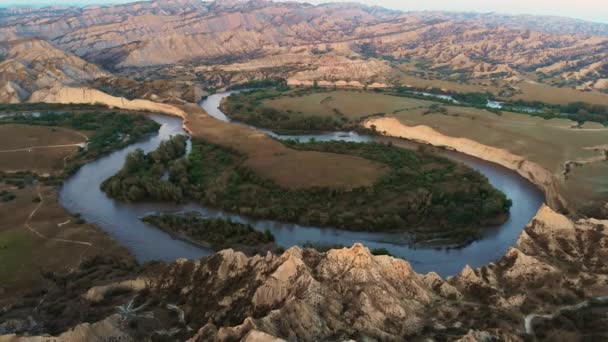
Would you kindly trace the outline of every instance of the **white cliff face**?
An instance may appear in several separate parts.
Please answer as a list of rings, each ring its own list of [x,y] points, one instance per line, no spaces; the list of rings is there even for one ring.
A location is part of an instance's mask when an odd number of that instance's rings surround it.
[[[75,87],[60,86],[51,88],[38,90],[31,95],[29,102],[34,103],[39,102],[69,104],[102,104],[111,107],[129,110],[155,112],[185,118],[186,114],[183,110],[171,105],[144,100],[139,99],[131,100],[121,97],[116,97],[105,93],[95,89],[80,87]]]

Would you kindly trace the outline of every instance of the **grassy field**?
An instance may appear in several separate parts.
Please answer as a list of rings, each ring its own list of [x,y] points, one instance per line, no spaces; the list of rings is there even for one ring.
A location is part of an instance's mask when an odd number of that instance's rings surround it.
[[[453,92],[467,93],[478,92],[490,92],[498,96],[507,85],[511,85],[520,91],[512,97],[504,98],[506,100],[540,101],[552,104],[566,104],[572,102],[584,102],[601,105],[608,105],[608,94],[603,94],[597,91],[591,92],[585,92],[570,88],[561,88],[541,83],[529,81],[522,81],[513,83],[509,83],[499,80],[495,82],[488,80],[471,80],[466,83],[445,80],[431,79],[426,79],[409,75],[405,72],[407,69],[406,65],[401,67],[395,76],[395,80],[398,84],[421,88],[438,88]]]
[[[16,124],[8,124],[6,125],[0,125],[0,170],[5,172],[12,171],[30,170],[39,173],[55,173],[61,171],[64,166],[63,161],[65,157],[72,155],[78,150],[78,146],[70,146],[46,148],[32,148],[39,147],[76,144],[85,142],[90,133],[62,128],[35,126],[20,125]],[[29,149],[20,151],[8,152],[2,151]]]
[[[390,113],[418,108],[424,108],[429,106],[434,102],[404,97],[399,97],[364,91],[351,91],[342,90],[329,92],[313,93],[308,95],[292,97],[282,97],[277,99],[263,100],[262,105],[284,111],[289,111],[298,112],[304,115],[335,116],[337,111],[341,113],[350,120],[356,120],[366,116],[381,113]]]
[[[487,145],[504,149],[539,164],[561,178],[564,162],[596,157],[599,153],[589,148],[608,144],[608,128],[595,124],[587,124],[575,129],[576,123],[563,119],[545,120],[541,118],[520,114],[505,112],[499,115],[480,109],[448,106],[446,115],[440,114],[425,114],[420,110],[401,112],[393,115],[403,123],[410,126],[425,125],[449,136],[467,138]],[[567,197],[580,199],[579,203],[583,204],[601,199],[606,200],[606,176],[599,170],[606,170],[606,161],[574,168],[574,177],[569,177],[563,184]]]
[[[584,92],[569,88],[560,88],[540,83],[526,82],[522,82],[515,85],[522,90],[522,94],[517,94],[512,98],[516,100],[520,99],[528,101],[538,101],[557,104],[565,104],[578,101],[601,105],[608,105],[608,94],[604,94],[597,92]]]
[[[567,119],[557,119],[545,120],[541,118],[521,114],[504,112],[500,115],[479,109],[464,107],[454,107],[448,106],[446,115],[435,113],[426,115],[420,110],[414,110],[398,113],[393,115],[406,125],[427,125],[449,136],[469,138],[486,145],[507,149],[514,154],[526,157],[530,160],[535,161],[556,174],[561,172],[564,161],[592,157],[598,154],[592,150],[584,149],[587,147],[596,146],[608,143],[608,128],[571,128],[577,124]]]

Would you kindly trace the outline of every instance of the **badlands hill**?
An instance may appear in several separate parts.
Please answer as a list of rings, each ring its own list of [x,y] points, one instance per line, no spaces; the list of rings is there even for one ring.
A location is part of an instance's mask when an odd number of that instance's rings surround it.
[[[249,79],[272,76],[290,78],[296,83],[317,80],[398,83],[394,72],[404,63],[411,72],[428,76],[429,69],[438,77],[454,80],[495,79],[515,82],[532,77],[549,78],[557,84],[592,89],[605,89],[608,77],[608,25],[550,17],[450,14],[438,12],[407,13],[349,3],[314,6],[308,4],[259,0],[239,1],[158,0],[114,6],[92,6],[81,8],[29,8],[5,9],[0,11],[0,41],[37,37],[46,40],[58,48],[121,75],[139,78],[153,75],[157,77],[196,79],[205,86],[219,87]]]
[[[0,102],[7,103],[17,103],[27,100],[34,91],[58,85],[74,85],[109,75],[95,65],[87,62],[72,53],[60,50],[47,41],[32,38],[4,42],[0,42]]]
[[[321,253],[311,249],[291,248],[281,255],[266,254],[251,257],[228,249],[201,260],[179,260],[173,263],[154,263],[136,267],[125,262],[101,258],[88,262],[79,270],[64,276],[54,275],[42,303],[25,301],[6,309],[2,317],[8,318],[0,327],[0,332],[56,333],[60,341],[90,341],[102,336],[114,336],[126,341],[154,340],[225,341],[424,341],[429,339],[437,341],[523,341],[535,333],[539,340],[554,341],[561,333],[575,341],[585,337],[600,340],[605,336],[605,313],[586,311],[588,305],[580,305],[554,320],[531,316],[537,313],[557,313],[561,308],[577,304],[606,290],[605,246],[607,221],[581,220],[576,223],[544,206],[522,234],[516,245],[499,261],[475,270],[467,266],[460,275],[443,279],[434,273],[417,274],[407,261],[386,256],[374,256],[361,244]],[[34,307],[36,327],[31,325],[32,320],[10,319],[11,314]],[[43,337],[5,335],[3,341],[40,341]],[[64,309],[61,315],[55,314],[59,305]],[[118,305],[125,309],[116,314]]]

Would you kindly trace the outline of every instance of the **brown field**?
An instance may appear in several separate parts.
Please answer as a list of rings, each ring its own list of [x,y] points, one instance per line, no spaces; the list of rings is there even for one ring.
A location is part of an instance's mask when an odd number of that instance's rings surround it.
[[[584,102],[601,105],[608,105],[608,94],[604,94],[599,92],[585,92],[570,88],[560,88],[540,83],[522,82],[515,85],[522,90],[523,94],[518,94],[513,97],[513,99],[519,99],[529,101],[538,101],[555,104],[565,104],[573,102]]]
[[[380,113],[391,113],[399,111],[430,106],[434,102],[410,98],[393,96],[363,91],[351,91],[341,90],[337,91],[314,93],[296,97],[283,97],[276,99],[263,101],[263,105],[284,111],[290,110],[296,112],[300,112],[306,115],[329,116],[335,116],[335,110],[339,111],[346,117],[350,119],[355,120],[368,115]]]
[[[379,176],[389,171],[388,166],[358,157],[345,155],[310,151],[299,151],[291,149],[264,134],[243,126],[226,123],[218,120],[208,115],[199,107],[195,105],[181,107],[188,113],[186,125],[194,137],[199,137],[213,143],[232,148],[249,156],[246,164],[261,176],[272,180],[282,186],[294,189],[318,186],[323,187],[335,187],[350,188],[360,186],[368,186],[374,183]]]
[[[9,124],[5,125],[0,125],[0,171],[6,172],[28,170],[41,174],[46,173],[54,173],[62,170],[64,158],[74,153],[78,150],[77,146],[60,146],[62,145],[71,145],[85,142],[87,137],[85,133],[63,128]],[[48,146],[59,146],[61,147],[47,147]]]
[[[78,224],[77,218],[71,216],[58,204],[56,189],[52,187],[41,187],[40,192],[43,198],[42,204],[32,201],[37,197],[38,191],[34,186],[18,189],[0,184],[0,190],[8,190],[18,196],[15,200],[0,204],[0,274],[0,306],[10,302],[17,294],[45,287],[41,272],[64,272],[76,267],[84,257],[95,255],[118,255],[125,258],[131,258],[126,250],[118,245],[103,232],[88,224]],[[40,204],[40,207],[29,222],[27,217]],[[59,239],[76,241],[93,244],[91,246],[74,242],[59,241]],[[57,225],[69,221],[65,225]]]

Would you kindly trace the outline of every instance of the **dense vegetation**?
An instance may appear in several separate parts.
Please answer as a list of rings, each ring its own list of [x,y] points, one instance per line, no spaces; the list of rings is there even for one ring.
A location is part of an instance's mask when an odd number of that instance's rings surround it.
[[[163,214],[146,216],[143,221],[157,227],[170,234],[183,235],[197,243],[208,244],[214,249],[218,250],[239,245],[256,247],[264,245],[271,245],[274,241],[274,237],[270,231],[261,232],[257,231],[250,225],[239,223],[217,218],[206,218],[196,214],[176,215]]]
[[[187,137],[182,135],[172,136],[169,140],[162,142],[156,150],[145,155],[142,149],[138,149],[127,156],[123,168],[114,176],[108,179],[101,184],[101,189],[113,197],[126,201],[137,201],[146,199],[150,199],[162,201],[173,201],[178,202],[183,199],[183,194],[181,188],[172,183],[162,179],[163,176],[168,169],[171,162],[185,154]]]
[[[354,155],[384,163],[391,167],[391,172],[381,177],[373,186],[357,188],[350,191],[333,188],[314,188],[298,190],[288,190],[260,177],[244,165],[246,157],[226,148],[200,140],[194,140],[192,151],[187,158],[176,159],[168,163],[169,181],[160,180],[167,163],[160,167],[149,157],[138,151],[128,157],[124,168],[115,176],[103,183],[102,189],[115,198],[133,201],[147,199],[179,201],[186,197],[196,200],[205,205],[252,217],[319,226],[329,226],[353,230],[408,231],[415,232],[418,240],[442,238],[461,243],[479,236],[482,225],[499,222],[505,218],[511,204],[504,194],[492,187],[483,175],[466,167],[430,153],[416,152],[377,143],[362,144],[341,142],[320,143],[316,142],[302,144],[291,141],[287,143],[294,148]]]
[[[19,124],[62,127],[93,132],[93,135],[89,138],[86,148],[80,150],[76,156],[70,159],[66,165],[66,173],[72,173],[85,162],[99,157],[103,155],[131,144],[141,139],[146,135],[156,132],[160,126],[154,121],[145,116],[131,113],[108,111],[88,111],[82,112],[72,111],[46,112],[33,115],[21,114],[0,118],[0,124]],[[63,105],[63,110],[67,106]]]

